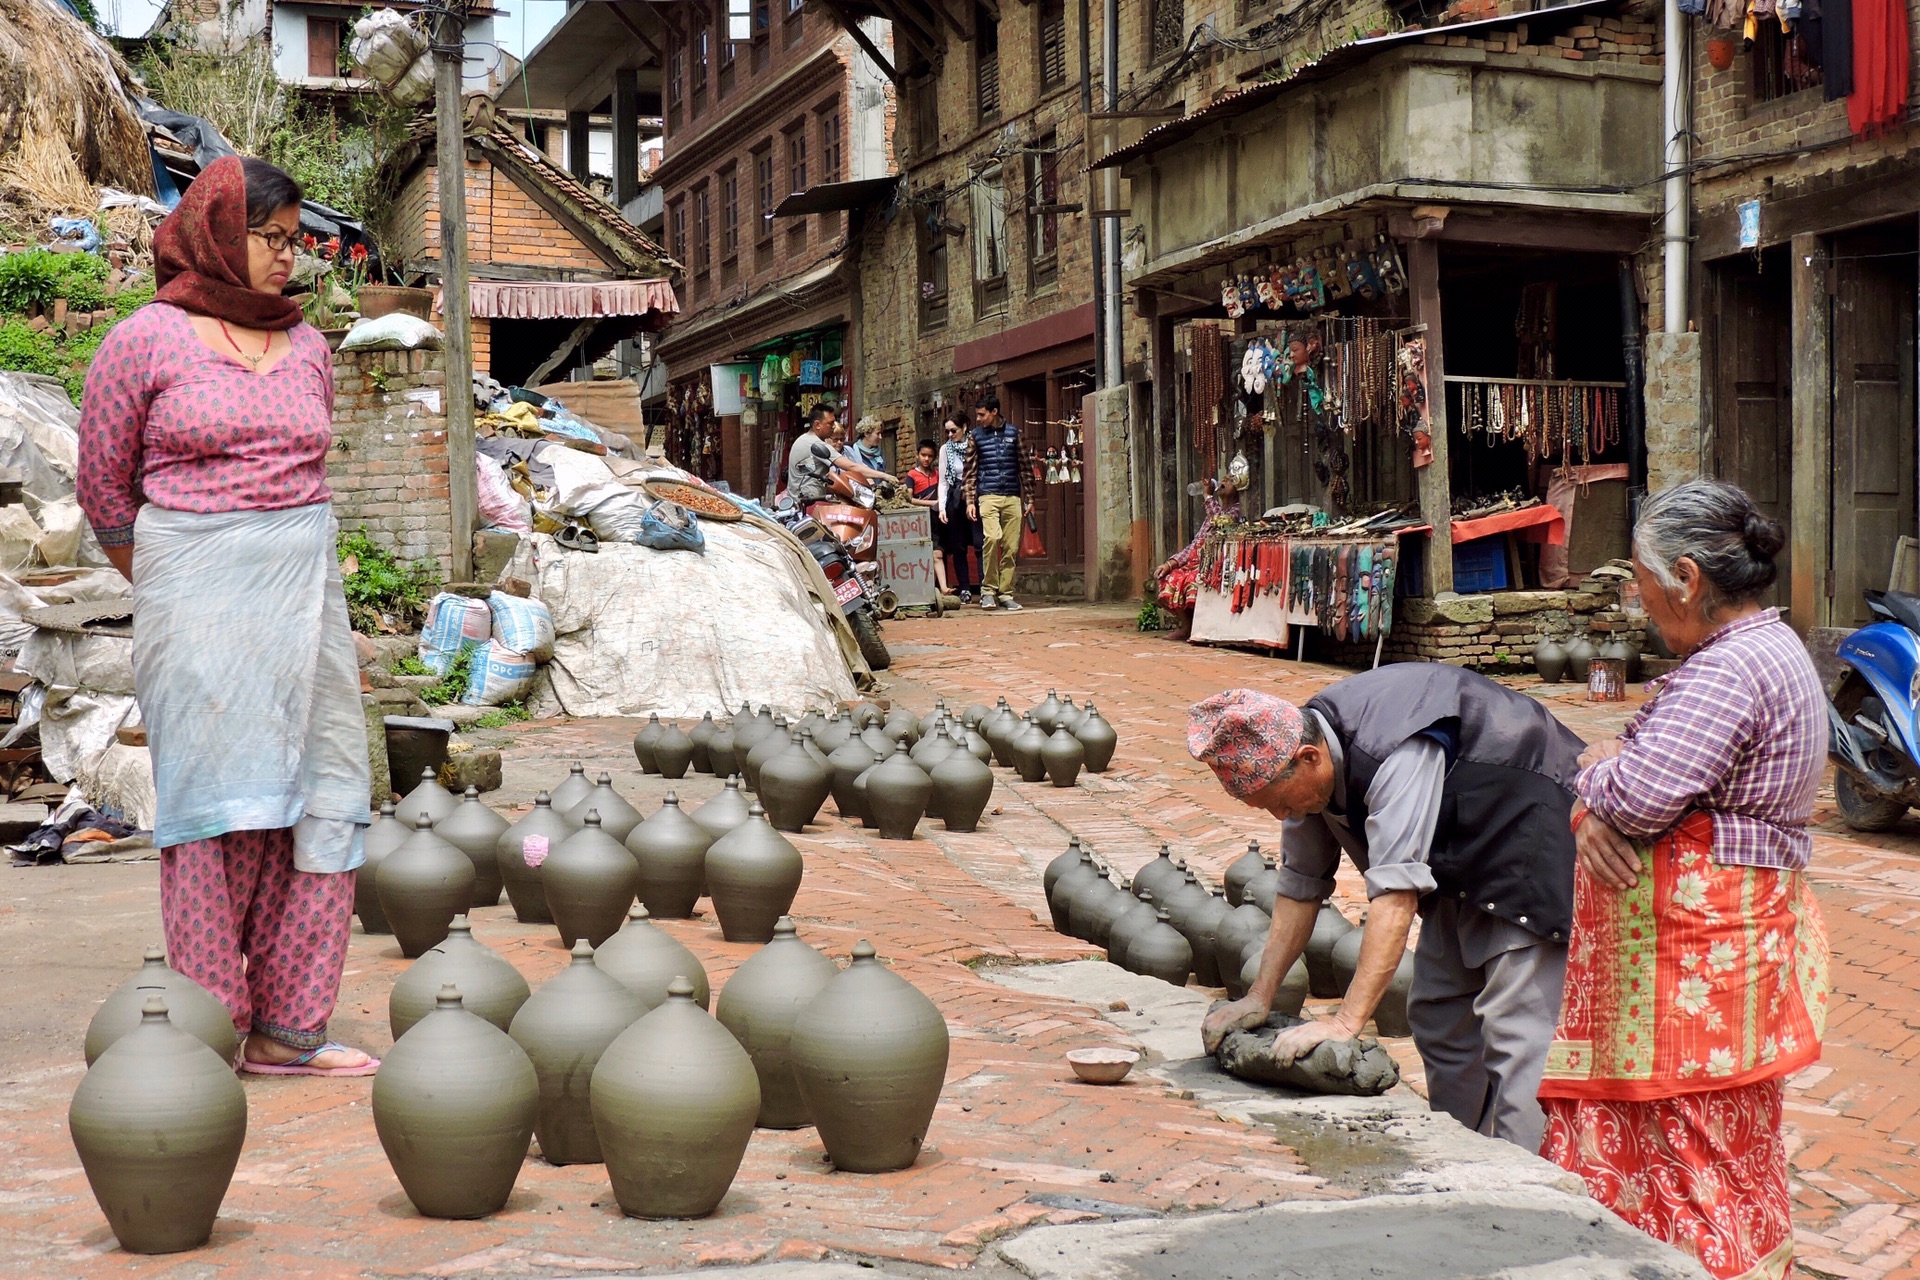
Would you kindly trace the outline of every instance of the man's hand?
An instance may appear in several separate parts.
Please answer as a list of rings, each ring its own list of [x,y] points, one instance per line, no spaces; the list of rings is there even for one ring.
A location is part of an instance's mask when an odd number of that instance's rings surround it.
[[[969,520],[979,520],[977,504],[970,502],[966,506],[967,516]]]
[[[1596,816],[1589,816],[1580,822],[1575,832],[1577,855],[1590,875],[1618,892],[1630,891],[1636,886],[1643,872],[1643,862],[1638,852],[1627,838]]]
[[[1336,1016],[1316,1019],[1280,1032],[1275,1038],[1271,1052],[1277,1065],[1285,1067],[1310,1054],[1319,1044],[1331,1040],[1352,1040],[1356,1032]]]
[[[1624,748],[1624,740],[1616,736],[1591,745],[1578,757],[1577,765],[1583,769],[1599,762],[1617,757]]]
[[[1264,1023],[1270,1011],[1269,1005],[1249,996],[1225,1005],[1209,1013],[1202,1022],[1201,1031],[1205,1051],[1209,1056],[1215,1053],[1226,1036],[1233,1031],[1254,1028]]]

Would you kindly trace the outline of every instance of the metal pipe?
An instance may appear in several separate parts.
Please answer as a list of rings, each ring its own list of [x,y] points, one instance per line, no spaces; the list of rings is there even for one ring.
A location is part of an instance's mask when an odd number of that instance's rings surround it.
[[[1625,388],[1621,401],[1622,433],[1629,471],[1629,491],[1636,494],[1644,489],[1646,481],[1646,457],[1643,416],[1644,386],[1644,358],[1641,328],[1642,309],[1635,280],[1635,266],[1632,258],[1622,257],[1619,264],[1618,287]]]
[[[1120,385],[1123,379],[1123,351],[1121,318],[1120,221],[1118,215],[1104,218],[1097,262],[1102,284],[1102,337],[1104,348],[1104,378],[1097,384],[1103,389]],[[1119,0],[1103,0],[1103,39],[1102,96],[1103,110],[1110,113],[1118,110],[1119,46]],[[1101,170],[1111,198],[1105,207],[1117,207],[1120,182],[1117,170]]]
[[[1689,216],[1690,181],[1688,176],[1690,92],[1688,28],[1677,0],[1665,0],[1663,79],[1665,185],[1663,330],[1671,334],[1684,333],[1688,326]]]
[[[1094,269],[1093,294],[1095,330],[1095,383],[1099,388],[1107,385],[1105,332],[1105,277],[1100,265],[1104,260],[1103,219],[1090,216],[1088,224]],[[1080,48],[1080,90],[1085,148],[1090,155],[1093,141],[1093,125],[1090,117],[1093,107],[1091,60],[1091,0],[1079,0]],[[1088,209],[1094,208],[1093,184],[1102,180],[1098,175],[1089,174]]]

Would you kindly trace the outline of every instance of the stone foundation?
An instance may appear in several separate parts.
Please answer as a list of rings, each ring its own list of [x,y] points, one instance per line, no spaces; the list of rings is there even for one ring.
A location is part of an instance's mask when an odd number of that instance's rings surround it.
[[[1394,622],[1382,649],[1381,662],[1436,662],[1491,673],[1531,672],[1533,647],[1548,637],[1566,643],[1578,634],[1587,634],[1597,646],[1622,638],[1634,649],[1646,649],[1645,616],[1631,618],[1620,610],[1617,590],[1595,584],[1592,589],[1493,592],[1444,599],[1412,598],[1397,601]],[[1328,642],[1315,630],[1307,641],[1308,658],[1361,668],[1372,664],[1373,643]]]

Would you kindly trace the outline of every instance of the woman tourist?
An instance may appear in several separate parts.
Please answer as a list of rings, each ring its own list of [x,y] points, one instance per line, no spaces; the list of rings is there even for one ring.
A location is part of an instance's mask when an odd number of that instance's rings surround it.
[[[1203,520],[1190,543],[1155,570],[1151,586],[1160,605],[1176,616],[1177,625],[1167,638],[1184,642],[1190,638],[1194,605],[1197,596],[1199,559],[1202,546],[1216,517],[1239,518],[1241,511],[1236,484],[1231,477],[1207,481]]]
[[[110,331],[88,372],[81,420],[78,497],[110,560],[134,584],[136,697],[148,731],[158,803],[154,842],[161,850],[161,903],[169,962],[225,1002],[244,1038],[241,1069],[262,1074],[371,1075],[376,1061],[326,1039],[350,935],[355,868],[362,864],[370,785],[356,661],[340,580],[326,472],[333,397],[330,350],[282,290],[294,264],[302,189],[264,161],[225,157],[206,168],[155,237],[157,298]]]
[[[1634,562],[1649,618],[1682,661],[1617,737],[1584,753],[1572,818],[1579,855],[1565,999],[1540,1094],[1548,1122],[1542,1154],[1583,1177],[1591,1194],[1635,1226],[1692,1254],[1714,1277],[1785,1277],[1792,1259],[1791,1207],[1781,1126],[1784,1078],[1818,1059],[1825,1015],[1827,943],[1804,873],[1812,847],[1807,827],[1824,767],[1826,723],[1821,685],[1801,641],[1758,597],[1774,582],[1783,533],[1734,485],[1695,480],[1648,498],[1634,533]]]
[[[952,557],[952,570],[948,580],[958,587],[957,593],[963,604],[972,604],[977,586],[982,540],[980,522],[968,518],[964,493],[964,483],[968,429],[963,415],[955,410],[943,419],[944,442],[939,449],[939,484],[937,496],[935,538],[942,558]]]

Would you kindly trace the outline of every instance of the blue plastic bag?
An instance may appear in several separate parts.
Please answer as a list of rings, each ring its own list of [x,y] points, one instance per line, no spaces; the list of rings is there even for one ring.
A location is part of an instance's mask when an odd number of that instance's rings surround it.
[[[644,511],[641,518],[641,530],[634,539],[641,545],[660,550],[688,550],[698,553],[704,551],[704,535],[694,514],[674,505],[671,515],[662,512],[663,503],[655,502]]]

